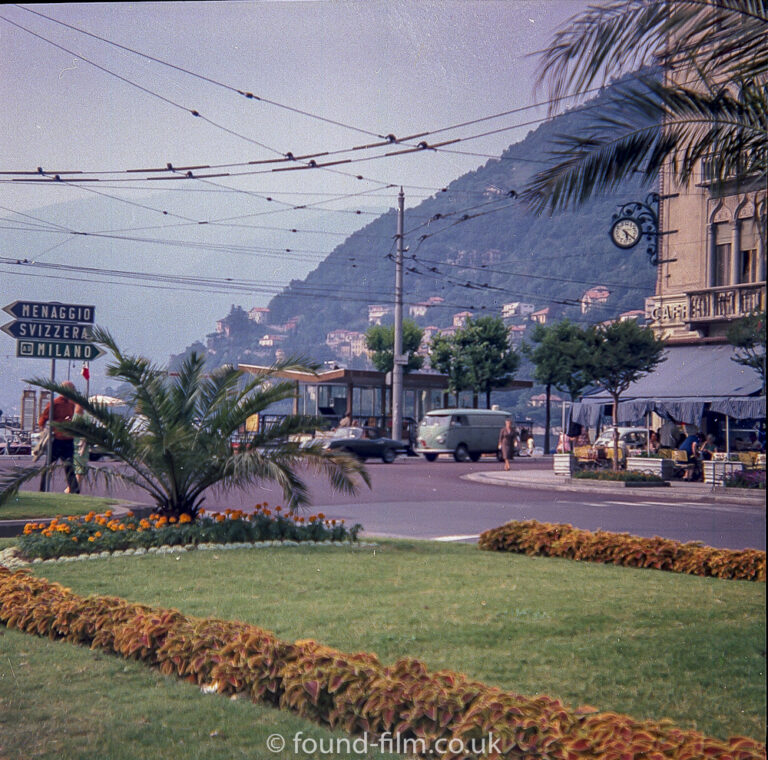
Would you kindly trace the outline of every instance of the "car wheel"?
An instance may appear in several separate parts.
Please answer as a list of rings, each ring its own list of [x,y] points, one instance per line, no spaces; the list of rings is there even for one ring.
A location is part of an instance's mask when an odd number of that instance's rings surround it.
[[[389,464],[393,463],[396,457],[396,453],[394,449],[390,448],[386,448],[383,452],[381,457],[383,462]]]
[[[435,462],[438,456],[436,453],[425,453],[424,455],[425,459],[429,462]]]
[[[456,448],[454,452],[454,457],[455,461],[460,462],[464,462],[468,461],[469,457],[469,452],[465,444],[459,444]]]
[[[472,462],[477,462],[479,461],[481,457],[481,453],[479,452],[473,452],[469,454],[469,457]]]

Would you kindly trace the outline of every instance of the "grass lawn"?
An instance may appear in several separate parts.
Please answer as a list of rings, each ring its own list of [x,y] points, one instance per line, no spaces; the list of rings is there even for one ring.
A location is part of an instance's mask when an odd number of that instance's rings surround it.
[[[80,593],[114,594],[139,602],[177,608],[188,614],[246,620],[289,640],[311,638],[346,651],[371,650],[388,663],[402,656],[417,656],[434,669],[448,668],[518,693],[554,695],[571,704],[586,704],[643,718],[670,718],[682,726],[723,738],[740,733],[759,739],[765,735],[765,585],[489,552],[466,545],[386,541],[376,548],[356,551],[319,548],[263,549],[35,566],[35,571]],[[98,745],[100,755],[112,758],[216,757],[269,757],[263,744],[268,734],[303,730],[315,738],[330,735],[283,712],[199,692],[197,688],[113,657],[0,628],[0,757],[92,757]]]
[[[36,519],[49,517],[73,515],[83,515],[93,510],[101,512],[120,502],[114,499],[73,494],[28,492],[19,492],[16,496],[0,507],[0,520],[21,519]]]

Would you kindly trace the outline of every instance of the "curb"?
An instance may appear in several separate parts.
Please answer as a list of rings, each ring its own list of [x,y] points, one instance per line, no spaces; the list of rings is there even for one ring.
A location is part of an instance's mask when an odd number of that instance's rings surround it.
[[[574,483],[572,479],[561,476],[561,481],[552,480],[545,482],[525,479],[521,477],[511,478],[489,472],[479,472],[462,475],[462,479],[502,486],[524,488],[539,490],[590,493],[597,491],[620,492],[627,487],[644,487],[662,485],[637,482],[630,484],[601,481],[592,481],[588,483]],[[725,494],[708,490],[704,491],[690,490],[684,487],[677,486],[664,493],[666,497],[675,492],[676,496],[713,502],[735,504],[743,506],[761,506],[765,507],[766,499],[764,492],[752,494]],[[665,481],[666,487],[671,487],[670,483]]]

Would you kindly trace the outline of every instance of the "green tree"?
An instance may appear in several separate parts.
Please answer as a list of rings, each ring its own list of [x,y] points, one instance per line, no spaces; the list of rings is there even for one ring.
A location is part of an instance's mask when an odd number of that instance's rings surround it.
[[[394,340],[394,325],[375,325],[366,330],[366,346],[372,353],[371,361],[376,369],[381,372],[389,372],[393,370]],[[410,320],[403,320],[403,352],[407,355],[408,361],[404,368],[405,373],[422,368],[423,363],[423,357],[416,354],[423,337],[423,330]]]
[[[176,377],[141,357],[123,354],[107,331],[95,330],[95,340],[109,348],[114,358],[106,373],[130,390],[125,399],[132,412],[126,418],[89,399],[75,389],[41,378],[31,383],[79,404],[87,412],[66,423],[53,423],[57,428],[104,450],[120,461],[116,468],[91,468],[88,476],[127,483],[147,491],[162,514],[179,517],[183,512],[195,518],[209,488],[216,486],[229,490],[270,480],[279,484],[291,509],[308,502],[308,488],[296,471],[304,464],[326,475],[335,489],[354,493],[360,479],[370,484],[365,469],[352,459],[315,445],[305,449],[289,440],[289,435],[314,429],[316,420],[308,417],[289,416],[267,430],[250,435],[235,449],[231,439],[252,415],[264,412],[271,404],[293,396],[294,384],[277,380],[276,369],[299,369],[299,365],[283,364],[255,377],[247,376],[232,367],[223,367],[205,375],[203,357],[193,354],[184,361]],[[50,469],[45,465],[15,470],[0,481],[0,504],[14,494],[22,484]]]
[[[464,327],[457,330],[453,340],[461,364],[467,368],[467,385],[473,392],[473,407],[478,408],[477,395],[485,392],[486,408],[490,408],[492,388],[503,387],[519,366],[520,357],[510,346],[506,327],[500,318],[486,316],[475,319],[468,319]]]
[[[453,336],[435,335],[430,344],[430,360],[433,368],[448,376],[449,391],[457,394],[464,390],[473,390],[473,406],[477,407],[479,393],[486,393],[486,406],[490,407],[491,389],[502,387],[519,366],[519,356],[509,345],[506,328],[500,318],[481,317],[476,320],[468,319],[466,325],[458,329]]]
[[[588,347],[586,373],[590,380],[610,394],[613,401],[612,419],[614,431],[613,460],[613,469],[618,470],[618,406],[621,396],[633,382],[654,369],[658,364],[665,360],[663,353],[665,346],[664,340],[656,338],[651,328],[639,326],[633,319],[590,327],[587,332],[587,341]]]
[[[534,379],[545,386],[546,398],[545,425],[545,453],[549,454],[549,441],[551,421],[551,390],[553,386],[563,392],[568,392],[572,401],[576,401],[590,382],[590,378],[587,372],[588,360],[587,332],[577,325],[567,320],[562,321],[548,327],[537,323],[530,338],[536,347],[524,344],[523,351],[535,365]]]
[[[432,368],[448,377],[448,393],[455,393],[458,406],[458,395],[460,391],[468,387],[468,368],[464,365],[455,351],[452,336],[443,335],[438,333],[433,336],[430,343],[429,357]]]
[[[622,180],[638,174],[650,185],[662,168],[683,185],[688,185],[701,158],[709,157],[716,177],[753,175],[763,183],[768,175],[768,123],[765,116],[768,111],[768,45],[768,6],[764,0],[671,0],[662,3],[643,0],[613,0],[578,13],[555,37],[543,55],[540,76],[556,106],[573,104],[569,97],[630,71],[641,71],[616,89],[608,104],[596,114],[592,132],[562,137],[551,166],[536,175],[527,187],[525,196],[538,211],[555,210],[582,203],[594,193],[616,187]],[[657,77],[658,66],[664,70],[664,79]],[[759,215],[765,218],[765,205]]]
[[[756,312],[734,322],[730,325],[726,335],[728,342],[737,348],[736,356],[732,357],[733,361],[753,369],[760,375],[765,393],[766,379],[766,311]]]

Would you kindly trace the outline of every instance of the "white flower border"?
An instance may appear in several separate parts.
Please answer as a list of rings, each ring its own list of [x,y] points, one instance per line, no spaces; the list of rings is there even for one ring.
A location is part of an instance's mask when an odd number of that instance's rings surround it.
[[[196,551],[224,551],[238,549],[252,549],[309,546],[361,548],[378,547],[376,542],[322,541],[284,541],[273,540],[253,542],[237,542],[222,544],[205,543],[199,544],[155,547],[96,552],[48,559],[35,558],[31,562],[21,559],[15,546],[0,551],[0,564],[11,570],[30,565],[64,563],[118,557],[159,555],[178,554]]]

